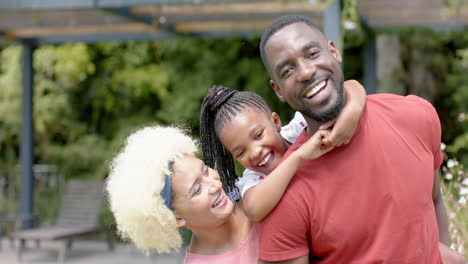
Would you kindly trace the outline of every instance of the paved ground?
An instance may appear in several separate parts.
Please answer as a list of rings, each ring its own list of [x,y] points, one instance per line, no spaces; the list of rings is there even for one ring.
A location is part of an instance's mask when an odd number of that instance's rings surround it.
[[[67,256],[65,260],[65,264],[147,264],[183,264],[183,256],[180,254],[164,254],[160,255],[154,254],[150,254],[150,256],[145,256],[142,252],[127,244],[117,244],[114,252],[108,251],[106,242],[85,240],[78,240],[73,243],[73,247],[67,252]],[[36,249],[33,244],[28,245],[28,249],[23,255],[21,263],[16,261],[16,249],[14,245],[12,248],[8,240],[0,238],[1,247],[0,252],[0,264],[13,264],[17,263],[28,264],[48,264],[57,263],[58,245],[55,243],[42,243],[40,249]]]

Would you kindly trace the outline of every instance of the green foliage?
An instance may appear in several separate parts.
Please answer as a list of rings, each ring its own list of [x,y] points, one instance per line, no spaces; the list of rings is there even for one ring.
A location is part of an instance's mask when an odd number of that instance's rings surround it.
[[[222,39],[214,40],[185,38],[181,39],[164,41],[158,43],[160,57],[170,72],[170,97],[161,101],[161,108],[156,115],[157,119],[167,123],[182,122],[194,128],[194,133],[198,132],[199,112],[202,99],[210,86],[221,84],[235,89],[255,91],[265,98],[271,107],[288,118],[291,112],[285,104],[280,104],[276,97],[269,87],[268,82],[268,76],[258,56],[258,39]]]
[[[6,214],[4,215],[10,214],[16,210],[17,210],[17,205],[15,202],[8,199],[7,199],[1,195],[0,196],[0,214]],[[1,233],[1,228],[0,231]]]
[[[106,178],[109,162],[121,147],[125,137],[138,128],[147,125],[176,123],[190,126],[198,135],[199,110],[203,97],[212,85],[221,84],[235,89],[255,91],[264,96],[274,109],[287,121],[292,113],[287,105],[279,102],[269,87],[267,74],[258,55],[258,38],[202,39],[183,38],[156,42],[114,42],[89,45],[81,43],[52,46],[48,45],[40,46],[34,52],[34,72],[35,163],[58,165],[68,178],[81,178],[102,179]],[[21,118],[20,112],[21,92],[20,80],[21,66],[21,46],[11,45],[0,50],[0,123],[2,127],[0,134],[1,163],[5,170],[13,171],[18,164],[19,133]],[[42,217],[53,219],[59,204],[57,191],[37,190],[35,209]],[[104,217],[107,222],[110,217]]]
[[[396,34],[400,38],[401,52],[400,56],[403,64],[403,71],[394,77],[401,82],[409,93],[426,96],[433,95],[433,102],[439,114],[443,128],[442,139],[448,146],[447,151],[463,163],[468,164],[468,154],[466,137],[467,123],[462,117],[468,113],[467,105],[468,97],[468,61],[467,57],[468,43],[468,34],[464,31],[437,32],[423,28],[404,28],[388,31],[387,33]],[[419,68],[426,72],[424,81],[417,81],[412,73]]]
[[[9,169],[16,163],[18,154],[17,148],[18,144],[20,128],[20,95],[21,91],[20,86],[20,76],[21,66],[20,62],[21,48],[18,46],[10,46],[0,51],[0,126],[3,129],[0,129],[0,169],[5,170]]]
[[[455,120],[457,126],[463,132],[456,136],[455,137],[452,144],[447,147],[447,151],[456,157],[466,166],[468,166],[468,104],[467,106],[468,98],[468,48],[464,48],[457,51],[458,59],[453,62],[453,66],[454,70],[453,74],[449,75],[446,82],[452,87],[454,87],[454,92],[452,96],[454,112],[458,113]],[[468,46],[468,40],[466,45]]]
[[[346,48],[352,48],[359,47],[365,44],[366,38],[366,33],[364,28],[362,25],[359,13],[358,12],[358,0],[343,0],[342,22],[344,35],[343,33],[343,41]]]
[[[448,10],[448,14],[447,17],[455,16],[459,14],[463,8],[463,7],[467,5],[466,1],[460,0],[447,0],[444,2],[446,2],[445,4]]]
[[[455,159],[449,159],[442,167],[442,177],[443,181],[442,188],[444,201],[448,212],[449,223],[449,232],[451,243],[451,247],[460,253],[466,256],[468,253],[468,247],[466,247],[466,242],[468,242],[468,215],[463,212],[467,212],[468,202],[468,174],[465,172],[463,164],[461,164]]]

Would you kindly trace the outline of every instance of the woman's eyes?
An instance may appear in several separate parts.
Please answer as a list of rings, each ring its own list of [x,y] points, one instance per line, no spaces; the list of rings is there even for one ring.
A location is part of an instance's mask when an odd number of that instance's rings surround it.
[[[199,194],[201,190],[201,185],[198,185],[197,188],[194,193],[194,196]]]
[[[245,152],[246,151],[239,151],[236,156],[236,158],[240,158]]]

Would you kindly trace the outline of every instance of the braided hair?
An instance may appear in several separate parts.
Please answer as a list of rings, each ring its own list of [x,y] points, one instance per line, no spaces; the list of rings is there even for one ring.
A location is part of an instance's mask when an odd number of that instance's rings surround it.
[[[238,200],[238,197],[233,199],[230,194],[237,191],[235,184],[238,178],[235,169],[234,160],[232,155],[222,144],[219,139],[218,135],[225,124],[231,121],[233,117],[242,111],[250,107],[268,113],[272,112],[262,97],[255,93],[247,91],[238,91],[222,86],[214,86],[208,92],[202,103],[200,121],[200,140],[202,144],[202,148],[205,164],[219,172],[224,191],[233,200]]]

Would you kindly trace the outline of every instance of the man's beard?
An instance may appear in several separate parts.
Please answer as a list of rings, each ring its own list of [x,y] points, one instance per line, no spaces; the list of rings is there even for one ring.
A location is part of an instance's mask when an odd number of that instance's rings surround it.
[[[343,77],[341,77],[336,88],[337,90],[338,96],[337,100],[334,105],[330,107],[327,111],[321,112],[315,109],[302,100],[300,102],[303,108],[300,112],[307,117],[312,119],[318,122],[323,123],[337,118],[341,111],[344,105],[345,98],[344,97],[344,81]]]

